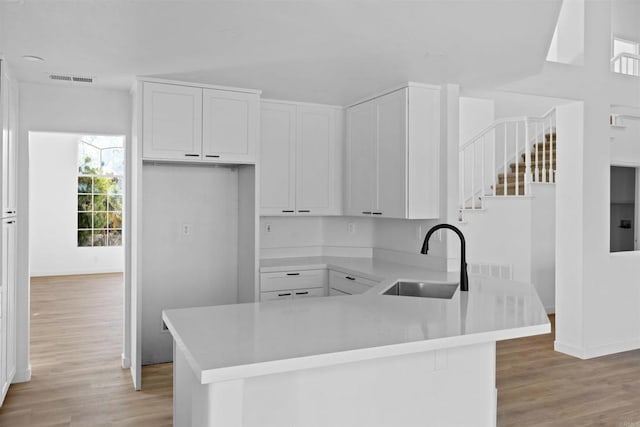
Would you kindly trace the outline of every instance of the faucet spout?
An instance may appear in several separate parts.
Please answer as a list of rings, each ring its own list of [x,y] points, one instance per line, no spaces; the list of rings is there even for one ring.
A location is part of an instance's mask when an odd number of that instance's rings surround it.
[[[427,254],[429,247],[429,239],[434,232],[440,229],[448,229],[454,231],[460,239],[461,245],[461,255],[460,278],[460,287],[461,291],[468,291],[468,278],[466,258],[466,242],[463,233],[456,227],[452,225],[444,223],[443,224],[439,224],[431,228],[427,233],[425,237],[421,251],[421,254]]]

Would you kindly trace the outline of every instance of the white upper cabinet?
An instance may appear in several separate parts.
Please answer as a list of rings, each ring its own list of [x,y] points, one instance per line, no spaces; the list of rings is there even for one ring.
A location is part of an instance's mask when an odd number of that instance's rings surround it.
[[[342,109],[331,106],[314,105],[279,102],[262,102],[261,152],[261,215],[339,215],[341,211],[341,145]]]
[[[205,159],[220,159],[237,162],[246,161],[255,161],[255,157],[258,128],[258,97],[252,94],[209,89],[204,89],[203,94],[203,154]]]
[[[374,192],[376,187],[375,182],[377,175],[376,164],[375,107],[374,103],[363,103],[348,109],[347,114],[347,209],[348,215],[371,215],[375,207]]]
[[[411,84],[406,87],[349,108],[347,114],[348,119],[347,148],[347,181],[346,208],[349,215],[370,215],[391,218],[426,219],[439,217],[439,169],[440,125],[439,106],[440,92],[438,87]]]
[[[148,82],[143,82],[143,158],[151,160],[194,161],[203,161],[217,163],[255,163],[259,121],[259,93],[196,87],[186,85]]]
[[[266,215],[276,215],[284,213],[294,213],[295,209],[295,151],[296,129],[296,105],[278,103],[262,102],[261,119],[261,160],[260,164],[261,184],[261,214]]]
[[[405,217],[405,190],[407,186],[407,128],[406,124],[407,112],[407,90],[400,90],[378,99],[375,104],[377,121],[377,172],[378,176],[377,183],[377,202],[373,210],[373,214],[387,217],[400,218]]]
[[[166,159],[198,159],[202,157],[202,89],[193,87],[154,83],[144,83],[143,92],[143,156],[147,158]]]
[[[0,96],[1,100],[0,117],[2,124],[2,164],[1,162],[2,172],[1,176],[2,180],[2,217],[12,216],[16,216],[17,168],[17,159],[16,155],[17,149],[18,125],[18,86],[16,81],[10,79],[3,62],[0,66]]]

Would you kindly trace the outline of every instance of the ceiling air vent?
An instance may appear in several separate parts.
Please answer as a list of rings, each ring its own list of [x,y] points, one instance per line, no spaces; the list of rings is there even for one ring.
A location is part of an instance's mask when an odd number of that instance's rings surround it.
[[[51,80],[60,81],[72,82],[81,83],[93,83],[93,79],[92,77],[80,76],[64,75],[54,74],[50,74],[49,77]]]

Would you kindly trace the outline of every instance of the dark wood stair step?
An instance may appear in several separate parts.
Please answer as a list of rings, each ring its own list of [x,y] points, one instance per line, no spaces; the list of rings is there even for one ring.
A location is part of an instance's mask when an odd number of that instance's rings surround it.
[[[508,183],[507,186],[506,191],[506,195],[516,195],[516,186],[515,183]],[[501,196],[505,195],[505,184],[497,184],[496,187],[496,196]],[[524,195],[524,183],[521,183],[518,187],[518,193],[517,195]]]
[[[556,162],[551,163],[548,159],[544,164],[544,169],[549,170],[556,170]],[[519,162],[518,165],[518,172],[522,171],[524,172],[526,168],[525,162]],[[511,172],[516,172],[516,163],[510,163]],[[530,166],[532,171],[536,170],[535,169],[536,163],[532,161]],[[543,162],[539,162],[538,165],[539,173],[543,168]]]
[[[520,183],[524,182],[524,170],[519,170],[519,173],[517,175],[513,172],[507,174],[507,183],[515,183],[516,179],[516,176],[518,176],[518,182]],[[543,181],[547,182],[553,179],[553,171],[547,170],[545,175],[541,172],[543,171],[539,171],[536,182],[539,182]],[[505,180],[503,172],[498,175],[498,182],[503,184]],[[547,179],[546,181],[544,178],[546,174]],[[534,179],[534,175],[530,178]]]

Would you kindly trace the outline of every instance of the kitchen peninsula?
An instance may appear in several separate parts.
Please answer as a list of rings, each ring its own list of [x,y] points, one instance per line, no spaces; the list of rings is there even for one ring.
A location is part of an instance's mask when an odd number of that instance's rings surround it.
[[[382,295],[400,279],[418,279],[413,268],[411,277],[389,277],[362,295],[341,296],[169,310],[163,312],[163,318],[174,338],[174,424],[184,426],[386,426],[391,425],[494,426],[496,422],[495,341],[551,332],[550,324],[534,287],[529,284],[481,276],[470,276],[469,292],[456,291],[450,299]],[[456,275],[424,270],[420,280],[433,283],[451,283]]]

